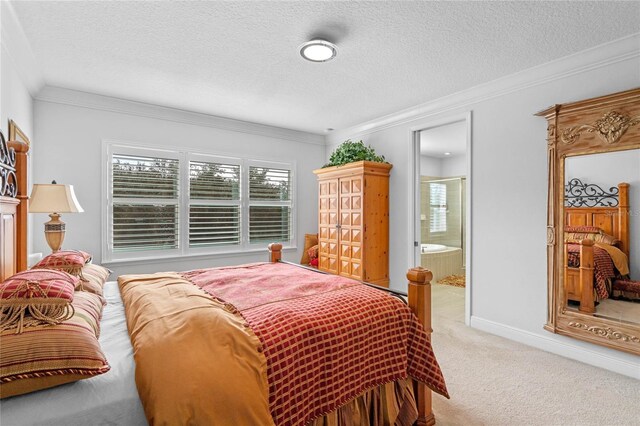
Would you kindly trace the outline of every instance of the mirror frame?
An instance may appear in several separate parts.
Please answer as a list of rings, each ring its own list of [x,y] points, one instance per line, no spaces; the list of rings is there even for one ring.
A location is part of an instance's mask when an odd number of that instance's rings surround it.
[[[640,87],[631,90],[582,101],[555,105],[536,114],[547,119],[548,168],[547,255],[548,297],[547,322],[543,328],[551,332],[572,337],[599,345],[640,355],[640,325],[627,324],[569,309],[565,306],[564,273],[564,188],[565,184],[564,165],[566,157],[635,149],[640,149]],[[640,220],[640,215],[631,215],[636,220]],[[630,206],[637,212],[640,206]]]

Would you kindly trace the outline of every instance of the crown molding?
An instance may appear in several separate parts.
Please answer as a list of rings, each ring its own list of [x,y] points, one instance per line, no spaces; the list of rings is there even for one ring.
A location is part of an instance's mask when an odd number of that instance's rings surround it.
[[[46,86],[34,97],[38,101],[47,102],[111,112],[137,116],[198,126],[209,127],[224,130],[268,137],[316,145],[325,145],[325,137],[322,135],[233,119],[174,108],[140,102],[58,87]]]
[[[346,128],[333,131],[327,138],[327,145],[331,145],[350,137],[362,136],[453,110],[468,108],[472,105],[508,94],[592,70],[640,57],[640,32],[558,59],[485,83],[421,104],[387,115]]]
[[[33,52],[27,38],[11,4],[7,0],[0,2],[0,43],[4,51],[8,57],[2,59],[11,61],[17,73],[30,94],[33,98],[38,93],[45,84],[42,69]]]

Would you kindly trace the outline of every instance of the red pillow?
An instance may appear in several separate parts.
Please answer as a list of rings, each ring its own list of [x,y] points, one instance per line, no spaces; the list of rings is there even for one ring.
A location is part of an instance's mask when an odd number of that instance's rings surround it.
[[[80,275],[83,266],[91,260],[91,254],[77,250],[60,250],[45,257],[31,269],[53,269],[65,271],[73,275]]]
[[[317,244],[308,249],[308,255],[310,259],[310,260],[317,259],[318,257],[318,253],[319,247]]]
[[[46,324],[53,325],[69,319],[73,314],[73,308],[71,304],[73,300],[75,287],[78,285],[79,279],[63,271],[40,269],[24,271],[14,275],[0,284],[0,331],[16,328],[16,333],[21,333],[24,327]]]

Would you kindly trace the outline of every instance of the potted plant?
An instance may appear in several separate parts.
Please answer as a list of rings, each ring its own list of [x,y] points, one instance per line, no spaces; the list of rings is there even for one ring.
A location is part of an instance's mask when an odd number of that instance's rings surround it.
[[[324,165],[323,168],[334,166],[338,166],[359,161],[368,161],[382,163],[387,163],[384,156],[376,154],[375,150],[370,146],[365,146],[362,140],[357,141],[355,142],[348,139],[337,147],[330,156],[330,162]]]

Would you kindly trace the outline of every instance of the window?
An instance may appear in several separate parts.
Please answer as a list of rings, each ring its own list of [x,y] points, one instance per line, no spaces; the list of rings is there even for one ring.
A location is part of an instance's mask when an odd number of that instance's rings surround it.
[[[447,195],[446,184],[440,183],[429,183],[430,221],[429,219],[430,232],[435,233],[442,232],[446,232],[447,228],[447,217],[446,219],[447,207],[446,203]]]
[[[291,170],[251,166],[249,166],[249,242],[277,241],[288,241],[291,237]]]
[[[173,249],[179,246],[179,218],[178,205],[179,173],[178,160],[172,158],[135,156],[131,155],[114,154],[112,158],[112,185],[113,207],[112,221],[113,237],[112,243],[114,252]]]
[[[290,164],[214,156],[205,154],[154,150],[106,143],[108,163],[106,178],[107,197],[107,230],[103,233],[105,240],[104,261],[240,251],[262,248],[268,243],[277,241],[292,247],[294,239],[293,168]]]
[[[193,161],[189,162],[189,247],[210,247],[222,245],[237,245],[241,243],[240,209],[240,165]]]

